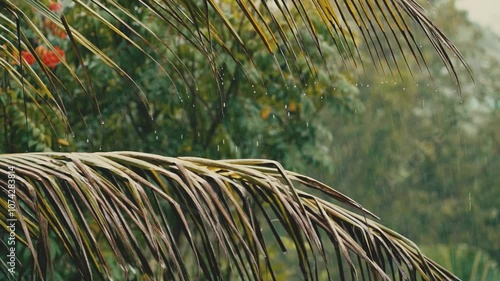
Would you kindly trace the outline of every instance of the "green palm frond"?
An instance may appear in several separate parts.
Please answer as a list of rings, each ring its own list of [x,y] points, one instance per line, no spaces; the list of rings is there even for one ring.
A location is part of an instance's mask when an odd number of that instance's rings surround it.
[[[406,238],[384,227],[373,220],[374,216],[351,199],[324,184],[302,175],[285,170],[276,162],[264,160],[210,160],[198,158],[173,158],[134,152],[114,152],[110,153],[74,153],[12,154],[0,156],[0,180],[2,184],[0,222],[4,230],[11,211],[16,213],[16,240],[28,248],[33,260],[31,264],[17,264],[17,268],[40,278],[53,276],[55,260],[51,251],[52,244],[62,245],[66,263],[78,269],[78,275],[85,280],[111,277],[113,269],[109,262],[115,260],[123,271],[117,276],[118,280],[135,276],[173,280],[220,280],[226,276],[236,276],[242,280],[275,279],[270,251],[275,247],[282,251],[294,252],[304,280],[318,280],[318,271],[322,262],[329,278],[345,280],[389,279],[416,280],[419,275],[423,280],[454,280],[454,276],[421,254],[417,247]],[[10,190],[15,190],[15,208],[9,199]],[[294,242],[291,248],[282,241],[286,236]],[[328,197],[330,202],[310,193],[319,192]],[[4,276],[8,276],[4,263],[2,269]],[[8,247],[5,243],[1,246],[3,251]],[[346,208],[338,207],[338,203],[344,204]]]
[[[29,0],[18,3],[0,0],[0,27],[4,35],[0,36],[0,65],[7,69],[13,81],[19,84],[27,83],[25,90],[32,99],[38,96],[48,98],[54,103],[59,104],[53,89],[65,87],[47,67],[37,74],[27,65],[22,69],[13,68],[10,64],[13,48],[34,52],[33,39],[52,48],[51,42],[33,22],[33,15],[48,19],[67,33],[72,42],[73,52],[77,54],[80,66],[85,70],[85,64],[80,52],[86,49],[94,54],[123,77],[134,83],[134,78],[115,62],[111,54],[103,52],[95,42],[73,27],[77,21],[69,22],[68,17],[75,14],[81,14],[81,18],[101,22],[99,32],[112,33],[122,38],[132,46],[142,51],[146,56],[157,64],[159,69],[169,75],[159,61],[159,56],[169,62],[168,53],[174,52],[164,39],[164,34],[158,31],[169,28],[175,30],[180,40],[187,42],[211,62],[213,75],[217,72],[216,66],[223,53],[228,54],[240,65],[245,61],[253,59],[247,50],[247,42],[241,36],[241,32],[254,32],[275,62],[287,66],[283,71],[293,72],[293,61],[301,57],[307,60],[310,71],[314,73],[319,62],[311,58],[311,53],[316,52],[322,53],[318,29],[324,29],[336,47],[346,67],[362,67],[365,63],[360,54],[362,42],[367,46],[373,63],[377,69],[383,72],[400,73],[401,67],[408,67],[412,72],[411,59],[422,69],[427,69],[427,64],[421,50],[421,42],[417,42],[416,34],[423,32],[460,88],[456,64],[461,63],[470,71],[461,54],[445,35],[430,21],[422,7],[414,0],[344,0],[328,1],[322,0],[250,1],[176,0],[161,1],[153,0],[132,2],[125,5],[112,1],[64,1],[63,12],[56,13],[47,9],[47,1]],[[92,95],[92,84],[87,75],[79,77],[71,66],[65,64],[67,70],[84,91]],[[239,21],[229,17],[236,9],[243,20],[251,23],[251,30],[238,30]],[[161,25],[155,30],[149,27],[147,21],[153,18]],[[305,41],[312,41],[316,51],[305,47]],[[235,50],[243,50],[247,57],[238,56]],[[31,76],[30,82],[23,81],[22,75]],[[138,18],[138,11],[151,16]],[[136,89],[145,101],[139,85],[135,85]],[[28,39],[26,33],[35,37]],[[183,60],[174,54],[174,59]],[[158,50],[161,45],[166,51]],[[397,60],[401,53],[403,59]],[[38,63],[42,59],[36,56]]]

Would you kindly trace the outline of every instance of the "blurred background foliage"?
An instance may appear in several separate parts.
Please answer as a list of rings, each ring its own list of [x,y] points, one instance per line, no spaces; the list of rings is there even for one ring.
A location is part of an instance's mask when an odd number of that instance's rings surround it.
[[[442,63],[423,37],[417,38],[434,78],[422,71],[412,73],[402,66],[399,73],[382,75],[367,61],[362,69],[354,71],[346,66],[328,37],[327,30],[318,30],[325,63],[313,64],[301,56],[294,65],[276,64],[255,34],[249,31],[250,24],[232,6],[236,3],[226,0],[228,19],[239,28],[247,46],[246,52],[232,42],[231,34],[221,38],[242,57],[248,56],[253,59],[237,65],[230,57],[218,56],[217,70],[175,29],[156,24],[157,19],[141,8],[131,9],[136,17],[162,36],[167,45],[143,46],[160,52],[151,52],[154,61],[121,37],[109,32],[101,22],[85,19],[85,11],[66,13],[67,20],[129,73],[147,95],[142,97],[132,84],[105,65],[94,55],[83,48],[79,50],[88,72],[95,95],[86,94],[73,78],[55,68],[54,73],[71,95],[60,95],[70,126],[58,115],[52,104],[41,98],[36,102],[23,97],[22,91],[3,76],[0,99],[1,129],[0,146],[3,153],[31,151],[88,151],[135,150],[173,156],[190,155],[211,158],[266,158],[278,160],[287,168],[313,176],[353,198],[382,218],[384,224],[408,237],[420,245],[429,245],[424,251],[465,280],[494,280],[499,277],[496,265],[500,260],[499,219],[500,193],[498,172],[500,168],[500,41],[496,35],[468,21],[466,13],[455,9],[454,1],[442,0],[424,5],[436,23],[460,49],[474,70],[475,84],[464,76],[461,94],[446,72]],[[86,75],[69,40],[47,20],[34,13],[32,17],[35,24],[45,29],[47,38],[65,52],[65,61],[81,78]],[[481,264],[467,271],[463,264],[475,265],[478,258]],[[370,58],[369,49],[364,49],[362,57]],[[124,5],[134,6],[136,1],[122,1]],[[312,41],[304,49],[316,50]],[[284,266],[283,276],[292,273]],[[127,34],[130,38],[139,40],[136,34]],[[33,69],[41,71],[41,66],[35,63]],[[11,50],[11,46],[1,45],[4,50]],[[30,42],[36,47],[44,42]]]
[[[448,35],[457,45],[473,69],[476,83],[464,83],[462,93],[458,95],[455,85],[447,78],[442,66],[425,45],[421,48],[430,57],[429,66],[436,75],[433,81],[423,73],[417,73],[414,79],[402,70],[404,79],[381,79],[374,75],[367,75],[358,82],[363,111],[352,116],[323,111],[321,119],[333,134],[328,144],[334,172],[329,175],[318,169],[315,176],[356,199],[369,209],[381,216],[383,222],[421,245],[440,243],[453,247],[462,243],[486,251],[497,264],[500,260],[500,215],[499,211],[500,201],[499,175],[500,167],[500,85],[498,80],[500,69],[498,36],[468,21],[465,12],[455,10],[454,1],[438,1],[427,8],[438,26],[446,30]]]

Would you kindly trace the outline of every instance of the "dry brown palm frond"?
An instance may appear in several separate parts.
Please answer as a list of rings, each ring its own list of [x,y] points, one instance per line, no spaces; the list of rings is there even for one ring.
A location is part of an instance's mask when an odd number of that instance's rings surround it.
[[[88,280],[114,277],[120,279],[140,276],[168,280],[219,280],[225,276],[236,276],[242,280],[274,279],[271,254],[273,244],[294,255],[305,280],[318,280],[316,267],[323,262],[330,278],[353,279],[449,280],[458,279],[424,256],[411,241],[374,221],[374,216],[354,201],[330,187],[308,177],[285,170],[276,162],[265,160],[212,160],[197,158],[174,158],[134,152],[111,152],[107,153],[35,153],[0,155],[0,180],[2,187],[0,201],[0,226],[8,231],[6,223],[10,212],[15,212],[17,242],[28,248],[34,262],[24,266],[25,274],[30,272],[38,278],[53,276],[57,263],[50,249],[55,243],[64,250],[68,264],[77,269],[81,279]],[[5,187],[15,187],[15,199],[7,197],[10,189]],[[312,195],[313,190],[321,192],[328,200]],[[118,277],[110,264],[124,270]],[[1,269],[5,278],[10,277],[4,263]],[[293,246],[288,248],[282,239],[293,240]],[[8,247],[4,242],[2,248],[2,253]]]

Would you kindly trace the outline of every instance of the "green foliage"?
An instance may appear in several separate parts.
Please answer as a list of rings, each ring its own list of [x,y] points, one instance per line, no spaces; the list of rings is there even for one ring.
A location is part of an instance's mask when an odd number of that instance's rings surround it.
[[[478,250],[462,244],[455,247],[453,247],[442,245],[435,245],[427,247],[422,247],[423,252],[437,262],[456,274],[461,280],[468,281],[494,281],[500,279],[500,272],[497,263],[485,252],[481,250]]]
[[[498,131],[500,90],[498,79],[500,67],[500,59],[490,52],[499,45],[488,45],[494,35],[485,33],[468,21],[463,14],[455,9],[452,1],[442,1],[436,6],[432,6],[436,15],[435,22],[449,32],[468,60],[478,63],[472,64],[477,83],[464,82],[462,96],[457,93],[454,83],[447,78],[436,58],[429,60],[429,67],[437,73],[432,81],[424,74],[411,75],[402,70],[403,81],[396,79],[382,79],[377,75],[367,75],[360,83],[360,98],[364,105],[364,111],[352,117],[326,112],[322,115],[326,126],[330,127],[333,137],[328,143],[333,153],[334,172],[329,175],[320,170],[316,175],[354,198],[381,217],[384,222],[418,243],[427,244],[440,243],[448,245],[466,244],[485,250],[493,259],[500,261],[500,246],[498,236],[500,229],[500,191],[497,172],[500,168],[499,152],[500,140]],[[422,49],[427,52],[425,44]]]
[[[278,50],[270,54],[252,29],[251,23],[245,20],[241,10],[233,9],[227,19],[241,30],[241,39],[248,43],[244,50],[231,42],[232,35],[224,33],[219,36],[233,50],[231,56],[239,58],[252,57],[251,61],[237,63],[229,56],[222,53],[216,56],[217,68],[188,41],[176,39],[179,31],[172,27],[160,30],[165,39],[162,44],[146,45],[140,50],[116,34],[107,32],[105,24],[96,20],[79,20],[86,10],[72,6],[72,13],[66,14],[66,19],[77,30],[108,55],[132,77],[137,88],[111,69],[92,53],[80,47],[78,54],[67,39],[56,38],[49,31],[46,37],[66,50],[66,62],[78,77],[88,77],[89,82],[84,87],[70,75],[56,69],[55,73],[61,84],[54,87],[59,91],[68,93],[61,96],[70,126],[63,135],[59,126],[52,137],[65,139],[69,142],[71,150],[86,151],[133,150],[154,152],[169,155],[192,155],[216,158],[266,158],[278,160],[288,167],[303,172],[311,165],[327,169],[332,166],[327,155],[329,149],[319,143],[317,135],[329,137],[328,131],[318,123],[317,114],[324,107],[346,111],[353,111],[360,106],[356,96],[357,90],[342,73],[339,55],[328,40],[328,30],[320,30],[317,43],[311,40],[305,41],[302,47],[309,50],[308,57],[300,53],[298,60],[291,67]],[[134,16],[151,26],[152,31],[158,32],[162,21],[143,9],[136,9]],[[150,32],[140,36],[130,32],[130,40],[154,42],[155,38]],[[134,24],[134,20],[128,17],[120,24],[112,18],[106,19],[123,27]],[[34,13],[35,23],[43,27],[44,17]],[[283,27],[287,37],[294,37],[291,29]],[[314,65],[315,72],[310,72],[311,61],[320,61]],[[314,51],[318,41],[323,52]],[[223,24],[216,18],[211,22],[215,25]],[[85,68],[79,66],[79,60],[85,61]],[[148,95],[137,92],[138,87]],[[58,143],[50,148],[58,150]],[[302,37],[309,38],[304,30]],[[321,63],[321,58],[330,63]],[[274,63],[277,56],[280,63]],[[227,3],[227,7],[236,5]]]
[[[4,89],[0,91],[0,110],[3,121],[2,126],[3,137],[0,140],[0,145],[4,151],[50,151],[52,147],[58,145],[60,148],[60,143],[52,145],[53,141],[65,144],[63,140],[58,140],[52,136],[50,129],[47,130],[43,122],[35,122],[39,120],[47,119],[49,116],[43,114],[38,108],[45,105],[34,104],[30,102],[24,102],[20,94],[16,94],[13,90]],[[58,121],[58,119],[53,117],[54,120]]]

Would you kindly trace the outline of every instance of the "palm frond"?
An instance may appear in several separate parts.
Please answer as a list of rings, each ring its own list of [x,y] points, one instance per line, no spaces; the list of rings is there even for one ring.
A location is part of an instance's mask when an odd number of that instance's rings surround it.
[[[213,64],[212,71],[216,77],[216,64],[222,53],[228,54],[240,65],[252,58],[247,49],[247,42],[241,36],[241,32],[254,32],[275,62],[287,65],[286,71],[293,72],[293,61],[302,56],[307,60],[311,73],[316,71],[315,64],[322,63],[312,59],[311,52],[322,52],[318,37],[322,36],[318,30],[325,29],[347,67],[353,66],[362,67],[366,64],[360,54],[362,42],[368,47],[373,64],[381,71],[401,74],[402,61],[412,71],[410,61],[415,60],[421,69],[427,69],[427,64],[421,50],[421,43],[415,38],[418,31],[423,32],[440,57],[452,77],[460,87],[457,71],[457,63],[464,65],[471,72],[461,54],[440,29],[430,21],[422,7],[414,0],[338,0],[334,1],[316,0],[263,1],[247,0],[243,1],[145,0],[124,6],[114,1],[64,1],[63,13],[58,14],[49,10],[45,0],[28,0],[18,5],[6,0],[0,0],[0,8],[4,11],[0,17],[0,29],[7,31],[0,39],[0,45],[6,45],[0,51],[0,65],[9,69],[8,74],[19,84],[25,83],[21,76],[26,75],[34,79],[31,83],[46,85],[30,92],[32,96],[48,96],[54,104],[59,101],[53,96],[55,89],[65,87],[46,66],[40,74],[27,70],[17,71],[9,66],[12,49],[31,51],[41,65],[41,58],[34,53],[33,39],[54,49],[51,42],[33,22],[32,15],[48,19],[59,28],[66,31],[73,44],[73,51],[77,54],[80,66],[85,69],[84,61],[78,48],[89,50],[120,75],[133,83],[134,78],[115,62],[111,55],[104,52],[74,26],[76,22],[69,21],[67,17],[77,13],[82,14],[86,19],[101,22],[103,31],[115,34],[146,54],[166,76],[170,75],[158,59],[169,61],[167,54],[174,51],[165,41],[163,33],[150,29],[147,22],[153,18],[164,27],[175,30],[183,41],[188,42]],[[94,95],[91,81],[76,74],[73,67],[64,63],[67,70],[85,92]],[[235,11],[251,25],[251,30],[240,31],[237,27],[239,22],[229,16]],[[312,40],[316,50],[307,49],[304,42]],[[138,93],[147,101],[138,84],[134,85]],[[137,17],[138,10],[151,15],[147,17]],[[243,50],[247,57],[236,56],[236,50]],[[400,53],[403,58],[400,62],[396,58]],[[27,38],[28,31],[35,38]],[[161,46],[168,51],[159,51]],[[25,70],[30,67],[25,63]],[[189,70],[175,69],[185,72]]]
[[[457,278],[423,255],[411,241],[374,221],[375,216],[351,199],[332,188],[311,178],[285,170],[276,162],[265,160],[212,160],[197,158],[174,158],[134,152],[112,152],[108,153],[42,153],[0,155],[0,181],[2,185],[0,201],[0,226],[9,232],[8,219],[17,218],[15,232],[17,241],[29,249],[34,262],[26,264],[16,264],[17,268],[40,279],[52,277],[55,263],[52,243],[62,245],[67,263],[77,269],[79,277],[85,280],[96,278],[132,278],[136,276],[170,280],[220,280],[227,276],[236,276],[243,280],[275,279],[272,264],[271,251],[295,252],[296,259],[305,280],[317,280],[322,264],[330,279],[355,280],[375,279],[428,280],[453,280]],[[4,263],[0,272],[13,280]],[[313,192],[320,192],[330,200],[319,199]],[[292,248],[282,241],[287,237],[293,242]],[[117,267],[122,270],[118,277],[113,272]],[[9,247],[3,239],[2,252]],[[15,198],[7,196],[15,190]]]

